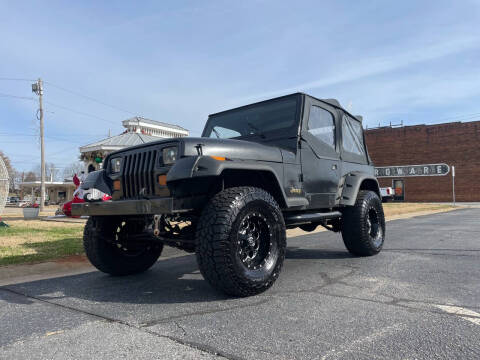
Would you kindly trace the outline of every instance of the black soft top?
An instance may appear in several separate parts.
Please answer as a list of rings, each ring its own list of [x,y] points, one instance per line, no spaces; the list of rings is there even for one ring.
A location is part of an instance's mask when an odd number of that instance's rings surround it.
[[[353,115],[346,110],[346,109],[342,107],[339,101],[335,99],[320,99],[311,95],[301,92],[298,92],[286,95],[269,99],[256,102],[241,106],[210,114],[209,117],[215,116],[229,112],[238,110],[246,108],[271,101],[275,100],[279,100],[285,98],[297,96],[302,96],[309,97],[334,107],[345,112],[347,114],[354,118],[355,118],[361,121],[363,120],[362,116],[358,115]]]

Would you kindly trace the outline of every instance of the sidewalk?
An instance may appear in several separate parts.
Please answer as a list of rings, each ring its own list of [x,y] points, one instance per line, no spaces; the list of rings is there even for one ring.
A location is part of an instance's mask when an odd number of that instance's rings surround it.
[[[10,265],[0,267],[0,286],[3,286],[18,283],[34,281],[63,276],[75,275],[90,272],[96,270],[88,261],[85,255],[78,255],[45,262],[32,264]]]

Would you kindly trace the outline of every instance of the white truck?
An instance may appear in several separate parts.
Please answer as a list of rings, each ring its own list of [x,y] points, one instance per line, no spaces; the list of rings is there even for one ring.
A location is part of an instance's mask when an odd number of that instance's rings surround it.
[[[394,199],[395,191],[392,187],[381,187],[380,189],[381,197],[383,202],[387,202],[392,200]]]

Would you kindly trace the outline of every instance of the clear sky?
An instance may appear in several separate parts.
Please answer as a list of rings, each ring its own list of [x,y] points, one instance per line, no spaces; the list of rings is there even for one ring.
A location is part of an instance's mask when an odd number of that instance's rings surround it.
[[[392,123],[416,124],[480,119],[480,1],[268,1],[0,1],[0,78],[45,79],[46,159],[60,167],[75,161],[79,154],[78,147],[105,137],[110,128],[113,134],[122,132],[121,121],[134,114],[183,126],[198,136],[209,113],[267,98],[302,90],[320,98],[336,98],[354,113],[363,115],[365,124],[370,127]],[[35,117],[37,103],[31,100],[10,98],[3,94],[32,98],[30,81],[0,80],[0,148],[10,157],[17,170],[29,170],[39,163],[38,122]],[[109,107],[62,90],[58,87],[82,94],[115,107]]]

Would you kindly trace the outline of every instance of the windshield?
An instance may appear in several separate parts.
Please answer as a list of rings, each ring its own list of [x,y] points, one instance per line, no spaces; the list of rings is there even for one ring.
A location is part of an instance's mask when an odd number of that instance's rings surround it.
[[[223,138],[238,138],[252,136],[258,136],[265,137],[277,132],[284,134],[292,129],[296,124],[297,101],[298,97],[290,97],[282,99],[250,106],[251,107],[231,111],[211,116],[208,121],[203,133],[203,137]]]

